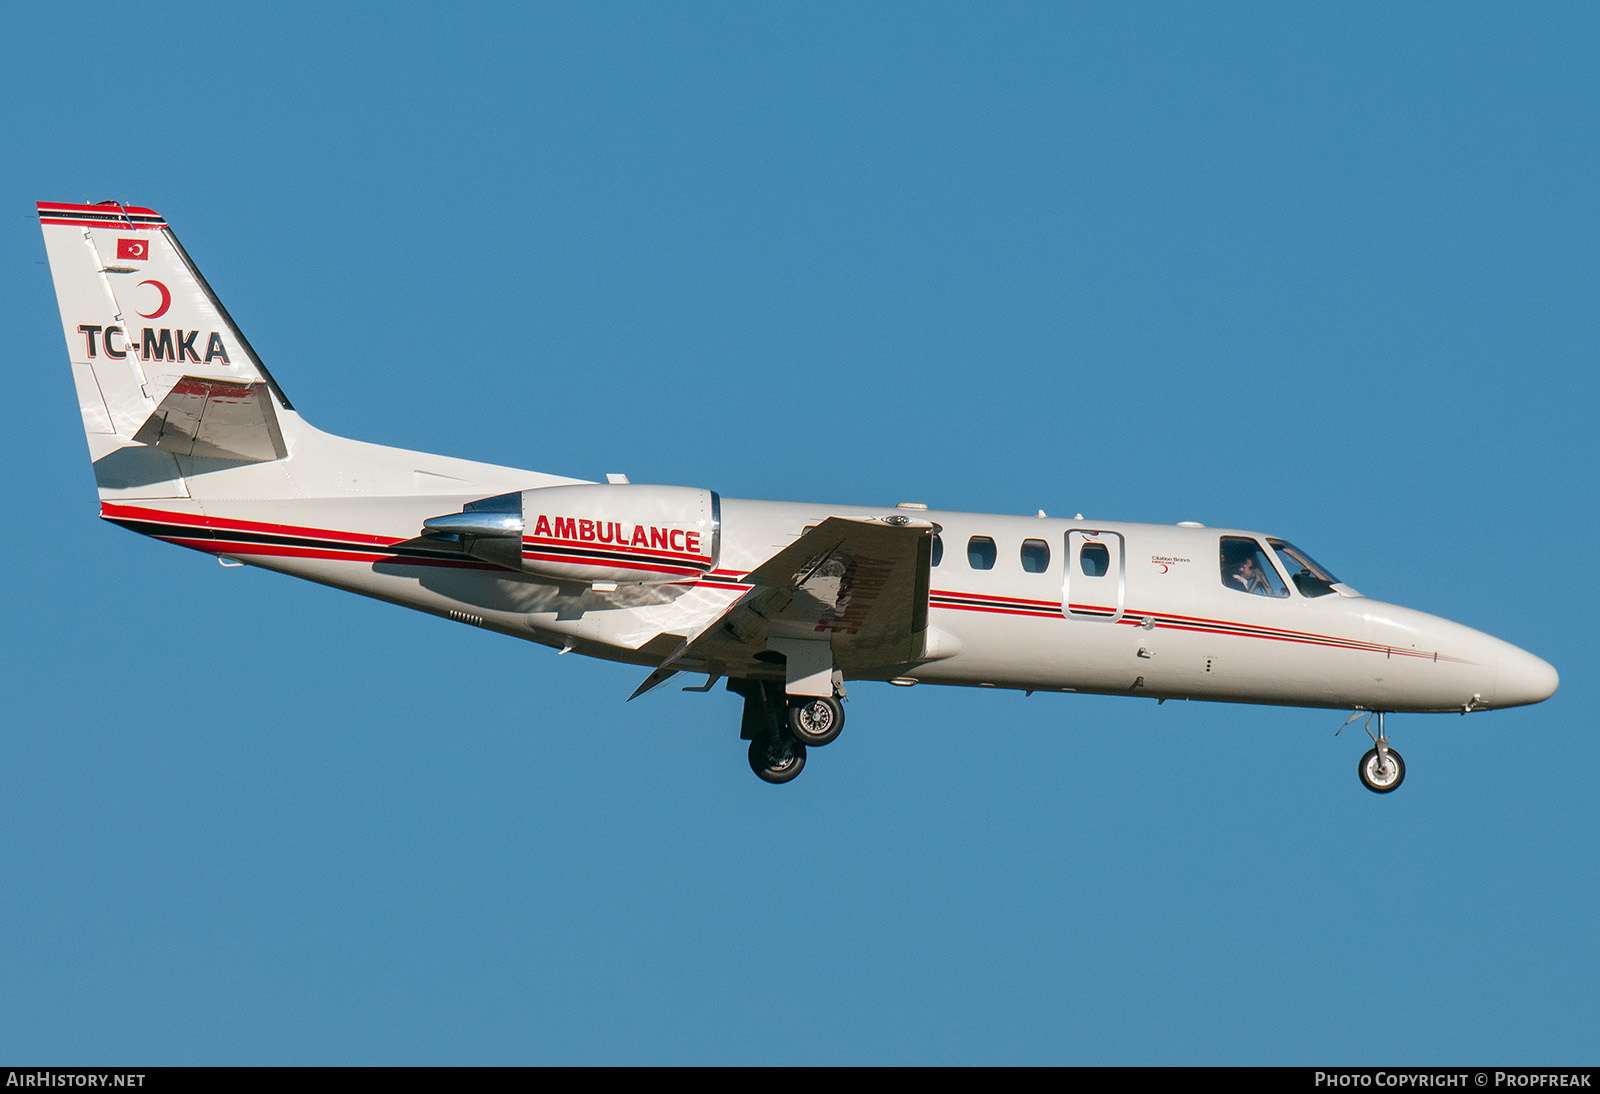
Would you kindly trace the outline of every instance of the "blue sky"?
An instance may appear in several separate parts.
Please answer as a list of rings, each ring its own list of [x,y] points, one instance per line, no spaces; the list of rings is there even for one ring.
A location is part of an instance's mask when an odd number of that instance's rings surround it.
[[[0,771],[0,1058],[31,1063],[1593,1063],[1600,990],[1597,783],[1591,582],[1600,262],[1600,16],[1591,5],[1342,5],[1328,12],[1164,5],[277,5],[255,10],[67,4],[7,14],[0,253],[15,413],[3,437],[15,527],[6,539]],[[1556,664],[1563,688],[1543,706],[1477,716],[1392,718],[1410,776],[1398,794],[1372,796],[1354,776],[1364,740],[1334,712],[880,686],[852,688],[847,731],[790,787],[768,788],[747,772],[734,696],[663,690],[624,706],[640,675],[143,540],[99,521],[33,201],[110,198],[163,212],[300,411],[334,433],[558,473],[706,486],[723,494],[1244,526],[1293,538],[1359,589],[1499,634]]]

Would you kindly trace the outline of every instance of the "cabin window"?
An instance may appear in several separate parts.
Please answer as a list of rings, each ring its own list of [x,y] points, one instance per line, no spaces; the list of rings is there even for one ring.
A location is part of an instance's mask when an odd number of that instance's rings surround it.
[[[1221,580],[1225,587],[1238,592],[1268,597],[1285,598],[1289,595],[1286,587],[1259,543],[1252,538],[1225,536],[1220,540],[1220,564]]]
[[[936,533],[932,538],[931,557],[931,567],[938,567],[942,561],[943,551],[942,537]]]
[[[1036,539],[1029,539],[1024,541],[1021,547],[1021,560],[1023,571],[1030,573],[1043,573],[1048,569],[1050,560],[1050,552],[1049,545],[1044,541]]]
[[[1084,575],[1092,577],[1101,577],[1106,575],[1109,569],[1109,563],[1110,559],[1108,547],[1102,543],[1085,543],[1080,553],[1080,566]]]
[[[982,570],[988,570],[994,567],[997,557],[997,548],[993,539],[986,536],[974,536],[969,539],[967,551],[969,564],[973,569]]]

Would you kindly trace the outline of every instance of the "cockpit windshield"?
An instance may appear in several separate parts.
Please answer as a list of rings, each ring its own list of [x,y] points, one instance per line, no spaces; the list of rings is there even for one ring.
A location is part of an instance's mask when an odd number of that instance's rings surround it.
[[[1332,586],[1339,580],[1318,563],[1307,553],[1284,540],[1272,538],[1267,541],[1279,557],[1301,595],[1309,598],[1323,596],[1333,592]]]

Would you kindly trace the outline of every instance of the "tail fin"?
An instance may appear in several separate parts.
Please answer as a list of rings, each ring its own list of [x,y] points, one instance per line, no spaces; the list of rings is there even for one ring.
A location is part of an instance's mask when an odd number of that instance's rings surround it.
[[[101,502],[184,498],[230,512],[240,502],[338,499],[342,506],[361,496],[479,497],[578,480],[364,442],[319,431],[299,417],[161,216],[150,209],[111,203],[80,205],[41,202],[37,205]]]
[[[79,205],[39,202],[38,209],[86,434],[102,485],[124,496],[168,497],[188,494],[175,456],[193,456],[243,463],[281,459],[287,452],[277,414],[292,408],[161,216],[149,209],[110,203]]]

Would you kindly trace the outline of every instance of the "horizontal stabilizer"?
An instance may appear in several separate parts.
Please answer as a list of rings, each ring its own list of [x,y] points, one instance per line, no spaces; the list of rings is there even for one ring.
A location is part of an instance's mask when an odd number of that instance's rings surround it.
[[[283,458],[287,451],[266,382],[239,382],[183,376],[134,435],[134,441],[177,455],[247,462],[269,461]]]

